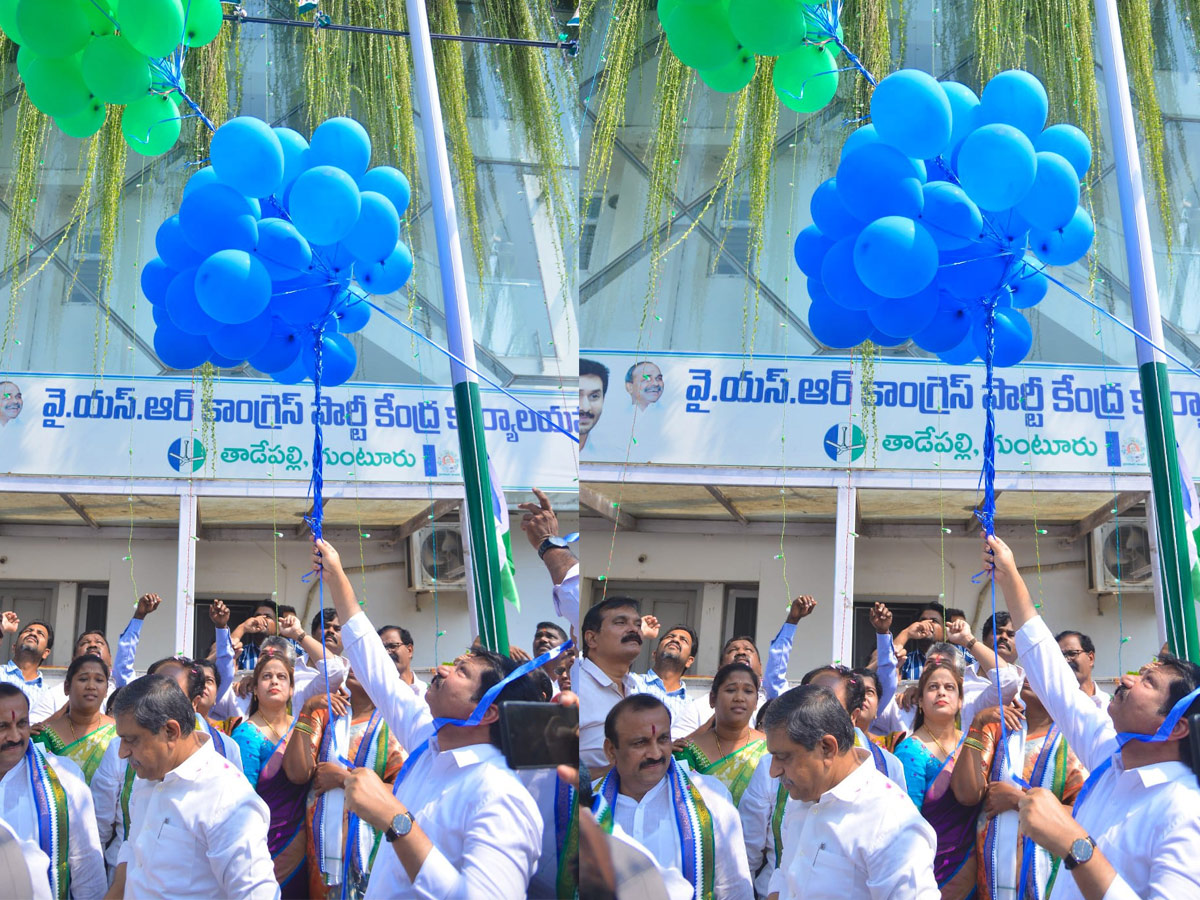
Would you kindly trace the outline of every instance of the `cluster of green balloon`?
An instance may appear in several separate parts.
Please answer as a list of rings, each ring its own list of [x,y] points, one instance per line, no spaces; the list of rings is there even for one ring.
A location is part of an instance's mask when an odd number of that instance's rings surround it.
[[[294,384],[315,376],[317,347],[320,341],[322,384],[337,385],[349,380],[357,365],[356,351],[346,335],[366,327],[372,313],[364,294],[388,294],[400,289],[412,273],[413,257],[400,238],[400,219],[410,200],[409,182],[401,171],[387,166],[368,168],[372,151],[369,135],[357,121],[342,117],[325,120],[313,133],[311,143],[292,129],[271,126],[254,117],[238,117],[217,128],[211,147],[211,165],[195,172],[186,184],[179,212],[162,222],[154,238],[158,254],[141,271],[141,289],[152,305],[156,328],[153,345],[162,361],[172,368],[187,369],[209,362],[224,369],[246,362],[284,384]]]
[[[106,120],[109,105],[125,106],[121,125],[126,142],[136,152],[150,156],[163,153],[177,142],[182,127],[175,94],[182,90],[179,47],[201,47],[216,38],[224,17],[220,0],[0,0],[0,27],[8,38],[19,45],[17,68],[32,104],[54,119],[59,129],[71,137],[86,138],[98,132]]]
[[[805,2],[798,0],[658,0],[658,15],[673,54],[684,64],[697,70],[702,81],[715,92],[739,92],[751,82],[757,68],[757,56],[777,57],[773,74],[773,86],[782,104],[801,113],[817,112],[832,100],[838,85],[838,57],[842,32],[838,19],[839,1]]]
[[[1039,79],[1021,70],[1002,72],[990,80],[979,97],[962,83],[940,82],[920,70],[900,70],[880,82],[871,99],[871,124],[858,129],[845,142],[835,177],[819,185],[810,201],[813,224],[798,234],[794,249],[796,262],[809,279],[809,324],[815,336],[828,346],[848,349],[868,339],[883,346],[898,346],[908,340],[948,362],[962,364],[988,353],[988,318],[993,319],[993,364],[1006,367],[1022,361],[1032,345],[1032,331],[1021,310],[1036,305],[1049,289],[1043,266],[1066,266],[1085,257],[1095,237],[1092,219],[1079,202],[1080,181],[1091,166],[1092,148],[1084,132],[1066,123],[1045,127],[1049,100]]]

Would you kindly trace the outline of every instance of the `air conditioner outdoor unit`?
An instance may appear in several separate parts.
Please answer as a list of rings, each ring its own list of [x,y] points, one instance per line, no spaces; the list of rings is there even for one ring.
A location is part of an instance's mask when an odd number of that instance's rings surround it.
[[[1153,570],[1150,552],[1150,536],[1146,518],[1129,518],[1105,523],[1091,533],[1091,551],[1089,559],[1090,590],[1095,593],[1109,593],[1153,590]]]
[[[466,571],[463,534],[460,528],[442,526],[422,528],[409,537],[409,567],[411,588],[415,591],[464,590],[466,586]]]

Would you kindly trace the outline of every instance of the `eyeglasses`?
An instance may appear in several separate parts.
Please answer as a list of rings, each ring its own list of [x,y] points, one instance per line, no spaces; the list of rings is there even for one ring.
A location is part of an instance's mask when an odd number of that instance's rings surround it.
[[[1062,654],[1068,661],[1073,661],[1080,655],[1088,651],[1080,650],[1063,650]]]
[[[387,652],[391,653],[399,650],[405,644],[398,642],[393,642],[389,643],[384,643],[384,647]]]

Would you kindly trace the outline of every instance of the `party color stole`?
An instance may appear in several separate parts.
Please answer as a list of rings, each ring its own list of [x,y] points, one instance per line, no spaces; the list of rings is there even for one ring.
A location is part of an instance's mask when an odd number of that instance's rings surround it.
[[[575,875],[579,846],[579,800],[578,793],[573,787],[556,776],[555,781],[555,826],[557,857],[556,897],[569,899],[577,896],[578,888]]]
[[[69,758],[79,766],[89,786],[109,744],[116,736],[114,723],[109,723],[68,744],[56,733],[48,727],[32,739],[55,755]]]
[[[197,727],[202,727],[209,734],[213,748],[220,755],[224,758],[228,758],[226,750],[221,737],[221,732],[217,726],[197,711],[196,716]]]
[[[984,900],[1040,900],[1048,895],[1061,861],[1019,833],[1019,813],[1007,810],[989,820],[981,838]],[[1051,790],[1061,801],[1067,783],[1069,752],[1067,744],[1057,725],[1052,724],[1034,752],[1023,722],[1021,730],[1009,732],[1008,754],[994,753],[990,774],[991,781],[1012,781],[1007,760],[1022,759],[1029,786]]]
[[[714,839],[711,815],[699,790],[676,760],[671,758],[667,776],[669,789],[680,839],[683,875],[694,887],[694,900],[714,900]],[[593,813],[602,829],[611,835],[614,825],[614,811],[619,788],[619,777],[614,767],[604,778],[594,799]]]
[[[781,863],[782,845],[782,826],[788,794],[781,781],[776,793],[771,819],[771,827],[775,849],[775,867],[778,868]]]
[[[709,760],[705,753],[693,742],[689,741],[682,751],[677,752],[678,758],[687,761],[692,768],[701,774],[717,778],[729,791],[736,807],[739,803],[759,761],[766,751],[766,740],[758,739],[750,742],[714,762]]]
[[[69,818],[66,794],[57,775],[47,762],[40,748],[35,749],[32,740],[27,747],[26,756],[36,813],[39,845],[49,859],[48,874],[52,896],[58,900],[66,900],[69,894],[68,846],[69,842]]]
[[[128,838],[130,827],[130,800],[135,778],[135,773],[132,767],[126,762],[121,790],[119,796],[119,802],[122,815],[123,833],[124,838]]]

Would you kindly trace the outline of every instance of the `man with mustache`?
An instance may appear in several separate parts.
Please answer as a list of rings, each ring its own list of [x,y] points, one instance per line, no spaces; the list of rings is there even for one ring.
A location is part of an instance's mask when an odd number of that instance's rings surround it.
[[[416,696],[423,698],[429,685],[413,673],[411,665],[415,644],[410,631],[397,625],[385,625],[376,630],[389,657],[394,663],[402,681],[410,687]]]
[[[700,723],[694,703],[689,699],[681,679],[694,662],[697,634],[684,624],[671,627],[659,642],[652,659],[652,667],[642,678],[641,691],[658,697],[667,707],[671,714],[672,737],[677,740],[689,735],[699,727]]]
[[[741,824],[728,792],[717,780],[689,772],[672,757],[670,712],[660,699],[645,693],[621,699],[607,714],[604,724],[604,751],[611,770],[596,788],[592,810],[600,827],[645,849],[657,864],[671,900],[690,900],[711,897],[715,900],[753,900],[753,892],[743,847]]]
[[[572,686],[580,701],[580,761],[591,769],[594,776],[607,771],[609,762],[604,752],[604,722],[610,710],[625,697],[643,690],[641,680],[629,670],[642,648],[642,619],[637,601],[628,597],[610,597],[589,608],[584,615],[581,628],[583,657],[575,661],[570,676]]]
[[[1078,631],[1066,630],[1057,634],[1055,638],[1069,666],[1075,674],[1081,689],[1091,698],[1098,708],[1106,710],[1112,697],[1097,686],[1092,677],[1092,673],[1095,661],[1095,649],[1094,644],[1089,636]]]
[[[636,407],[638,415],[649,413],[650,409],[658,410],[662,408],[658,404],[664,391],[664,379],[660,368],[652,362],[644,361],[633,364],[626,373],[625,386],[631,398],[632,407]]]
[[[9,825],[18,838],[34,886],[33,900],[57,900],[68,895],[67,879],[72,897],[101,897],[107,886],[91,794],[80,770],[71,760],[50,754],[30,741],[31,727],[28,698],[18,686],[0,682],[0,820]],[[45,848],[60,848],[61,855],[52,859]]]
[[[557,624],[547,621],[537,623],[532,644],[532,654],[535,658],[566,642],[568,637],[565,631]],[[561,657],[546,663],[542,668],[554,686],[554,695],[560,692],[559,675],[564,661]]]
[[[608,455],[603,443],[597,443],[593,430],[598,423],[602,414],[609,381],[609,371],[607,367],[596,361],[584,358],[579,358],[579,413],[580,455],[598,459]]]
[[[54,642],[54,628],[47,623],[39,620],[31,621],[22,628],[16,612],[8,611],[0,615],[0,639],[6,634],[17,634],[12,646],[11,659],[4,667],[0,667],[0,682],[13,684],[24,691],[30,702],[29,718],[34,725],[52,716],[57,708],[60,695],[54,688],[46,683],[40,670],[41,665],[50,655]]]
[[[1000,539],[992,535],[985,540],[982,562],[1002,591],[1017,632],[1015,642],[1031,686],[1081,762],[1091,773],[1071,808],[1063,805],[1050,791],[1035,787],[1019,800],[1019,826],[1022,834],[1064,861],[1050,893],[1050,900],[1152,897],[1179,898],[1200,896],[1200,814],[1200,795],[1190,746],[1190,717],[1200,713],[1200,666],[1166,653],[1134,675],[1125,674],[1106,712],[1079,689],[1078,681],[1034,603],[1016,565],[1011,549]]]
[[[851,718],[830,688],[809,684],[790,690],[772,702],[765,714],[764,728],[771,762],[770,775],[779,780],[789,797],[781,828],[783,848],[780,865],[769,882],[769,900],[865,900],[869,898],[905,898],[909,900],[936,900],[940,895],[933,874],[936,835],[902,789],[876,768],[869,752],[855,747]]]

